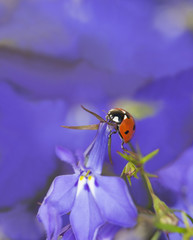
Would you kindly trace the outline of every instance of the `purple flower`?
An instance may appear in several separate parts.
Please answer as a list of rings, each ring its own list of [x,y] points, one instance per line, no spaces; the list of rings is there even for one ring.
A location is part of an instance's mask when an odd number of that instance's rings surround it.
[[[61,240],[75,240],[75,237],[73,232],[71,226],[69,228],[64,234]]]
[[[29,206],[25,204],[18,204],[20,205],[15,205],[14,208],[10,208],[4,211],[0,211],[0,240],[5,239],[3,240],[10,239],[14,239],[27,240],[25,239],[32,240],[38,240],[42,239],[43,229],[41,225],[37,220],[35,217],[35,214],[31,211],[28,210]]]
[[[121,229],[123,229],[119,226],[118,226],[111,224],[108,223],[104,225],[99,229],[97,236],[97,240],[103,240],[107,239],[109,240],[114,239],[117,232]]]
[[[153,184],[154,184],[154,188],[156,192],[160,198],[173,208],[183,210],[190,214],[192,217],[193,211],[193,196],[192,192],[193,174],[193,167],[192,163],[193,155],[193,146],[192,146],[186,150],[174,163],[169,165],[157,172],[157,174],[159,177],[158,179],[154,179]]]
[[[121,178],[113,177],[101,176],[102,167],[105,150],[107,145],[109,129],[107,123],[101,124],[96,138],[89,154],[83,157],[80,153],[75,156],[68,150],[61,148],[62,147],[57,148],[57,154],[62,160],[71,164],[74,170],[74,174],[70,175],[65,175],[56,177],[51,186],[39,210],[38,215],[39,219],[43,222],[47,233],[47,239],[57,239],[57,238],[61,231],[61,216],[70,212],[70,223],[75,237],[79,240],[92,239],[101,225],[102,225],[106,222],[125,227],[133,227],[136,223],[137,211],[128,192],[125,182]]]
[[[1,2],[0,10],[3,21],[0,22],[1,32],[0,38],[2,46],[27,50],[32,52],[65,59],[72,61],[83,59],[96,67],[113,73],[110,83],[116,78],[109,90],[116,92],[124,90],[128,92],[138,81],[138,86],[145,81],[149,77],[162,76],[168,74],[173,74],[192,65],[193,60],[191,35],[188,30],[188,25],[184,24],[186,18],[184,8],[188,7],[192,8],[192,4],[176,4],[176,0],[168,4],[167,0],[162,3],[155,1],[116,1],[116,8],[111,1],[84,2],[78,3],[75,1],[47,1],[43,0],[35,1],[26,0],[25,2],[18,0],[11,4],[6,1]],[[123,88],[121,84],[117,84],[120,78],[126,83],[130,83],[129,88]],[[179,13],[180,18],[176,21],[175,11]],[[179,34],[171,34],[177,31]],[[16,81],[23,81],[18,78]],[[14,63],[12,69],[16,66]],[[53,88],[50,88],[52,93]]]
[[[103,240],[107,239],[109,240],[114,239],[114,238],[116,234],[121,228],[120,226],[115,225],[107,223],[108,224],[105,224],[98,230],[96,238],[98,240]],[[64,231],[62,235],[62,240],[75,240],[75,238],[74,234],[70,225],[68,225],[64,227]]]
[[[33,199],[36,194],[45,187],[47,179],[57,167],[57,162],[53,154],[56,142],[59,142],[59,133],[61,132],[59,126],[63,118],[63,112],[65,108],[64,104],[59,102],[45,101],[35,101],[27,99],[22,95],[18,94],[17,90],[11,88],[8,84],[1,82],[0,87],[0,94],[1,98],[0,105],[0,115],[2,116],[0,119],[0,149],[1,154],[0,161],[0,192],[3,192],[0,199],[0,208],[9,207],[15,207],[16,204],[27,199]]]

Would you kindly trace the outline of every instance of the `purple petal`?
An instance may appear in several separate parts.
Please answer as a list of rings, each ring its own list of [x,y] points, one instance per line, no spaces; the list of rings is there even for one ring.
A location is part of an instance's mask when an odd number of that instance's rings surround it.
[[[34,214],[29,210],[29,206],[18,205],[13,208],[9,211],[2,211],[0,214],[0,238],[1,240],[16,239],[24,240],[26,239],[31,240],[35,240],[33,239],[39,240],[43,234],[43,230],[42,226],[37,220]]]
[[[71,228],[65,232],[61,240],[76,240],[74,234],[72,230],[72,228]]]
[[[189,209],[187,209],[191,215],[192,217],[193,215],[193,193],[192,189],[193,181],[193,166],[191,166],[189,172],[188,170],[187,183],[187,187],[186,191],[188,202],[187,206],[185,206]]]
[[[106,219],[109,222],[113,224],[118,225],[125,227],[132,227],[136,224],[137,212],[136,207],[135,207],[127,189],[127,187],[125,183],[121,178],[115,177],[111,177],[97,176],[97,181],[99,185],[99,186],[95,188],[94,194],[96,199],[97,204],[99,207],[103,215]]]
[[[91,193],[92,192],[87,191],[83,189],[78,195],[75,202],[74,206],[70,215],[70,221],[72,228],[73,231],[77,240],[92,240],[95,232],[98,228],[100,226],[104,223],[104,220],[103,220],[97,205]]]
[[[157,105],[155,114],[149,117],[137,122],[137,130],[135,136],[138,143],[143,154],[146,154],[159,147],[160,151],[153,160],[148,162],[145,169],[150,172],[157,171],[171,162],[176,160],[190,145],[193,141],[193,126],[192,122],[193,116],[192,100],[191,97],[193,94],[193,83],[192,79],[193,75],[193,69],[185,71],[181,72],[174,77],[169,76],[158,80],[160,81],[153,82],[145,86],[138,91],[135,96],[136,100],[145,102]],[[152,137],[147,138],[150,132]]]
[[[17,91],[1,81],[0,88],[0,136],[0,149],[1,153],[0,166],[0,192],[3,192],[0,199],[0,207],[9,206],[13,205],[18,202],[27,199],[34,198],[38,191],[44,187],[45,187],[47,178],[51,175],[56,168],[57,163],[53,154],[55,144],[58,137],[58,131],[57,129],[61,119],[64,105],[50,101],[33,101],[23,95],[19,95]]]
[[[97,234],[97,240],[101,240],[110,239],[108,240],[114,239],[115,234],[120,230],[120,226],[113,225],[108,223],[107,223],[103,225],[99,230]]]
[[[179,159],[172,164],[171,164],[160,170],[157,174],[159,178],[155,179],[152,179],[152,183],[156,193],[160,198],[170,206],[177,209],[177,208],[182,209],[189,213],[192,216],[193,197],[192,191],[193,173],[192,158],[193,160],[193,148],[192,146],[186,150],[180,157]]]
[[[148,76],[152,77],[169,74],[173,75],[177,71],[192,66],[193,58],[191,49],[192,45],[190,31],[188,31],[189,26],[184,26],[181,30],[177,28],[178,34],[170,34],[176,31],[176,24],[171,20],[170,24],[171,28],[166,27],[167,20],[164,14],[176,8],[182,15],[185,3],[192,1],[176,1],[168,3],[164,2],[162,10],[158,1],[134,1],[118,1],[115,8],[112,6],[111,1],[84,2],[79,6],[73,1],[59,1],[55,2],[51,1],[28,1],[23,4],[8,4],[7,1],[1,1],[1,12],[4,20],[1,24],[1,39],[10,39],[18,49],[28,50],[31,52],[36,52],[40,55],[52,56],[66,59],[82,59],[90,63],[98,69],[106,69],[108,73],[108,91],[114,91],[119,93],[125,91],[130,92],[130,88],[137,82],[145,81]],[[122,84],[112,83],[112,78],[109,77],[111,71],[116,78],[117,82],[126,80],[131,85],[124,88]],[[63,77],[57,86],[56,90],[48,86],[51,84],[46,84],[45,91],[54,92],[61,89]],[[49,71],[47,76],[51,75],[53,79],[46,79],[48,83],[59,75],[59,70],[54,78],[51,74],[53,71]],[[25,85],[34,86],[35,78],[33,79]],[[2,45],[12,45],[9,41],[2,41]],[[12,71],[7,71],[6,78],[10,79],[10,75]],[[25,82],[25,78],[18,77],[18,81]],[[40,78],[40,84],[44,83],[44,78]],[[30,20],[36,15],[34,21]],[[128,78],[129,72],[132,77]],[[117,72],[122,74],[117,76]],[[73,92],[69,90],[69,95]],[[41,32],[46,34],[42,36]],[[100,27],[101,31],[97,31]]]
[[[51,186],[45,199],[45,203],[51,204],[54,205],[57,210],[60,214],[65,214],[69,212],[72,208],[76,194],[77,190],[77,184],[78,178],[76,174],[72,175],[65,175],[56,177]]]
[[[93,169],[94,171],[95,172],[100,174],[102,171],[103,163],[106,150],[108,142],[108,135],[110,130],[109,129],[107,124],[105,123],[100,123],[100,124],[96,138],[94,143],[89,155],[87,165],[86,163],[86,167]]]
[[[64,161],[64,162],[68,163],[73,166],[76,166],[77,162],[76,164],[76,160],[75,157],[71,151],[67,149],[60,146],[57,146],[56,149],[56,154],[60,160]]]
[[[60,216],[56,208],[51,205],[44,203],[43,203],[39,209],[38,214],[38,218],[44,225],[47,235],[47,240],[57,240],[60,233],[60,232],[62,225],[62,221]]]
[[[75,155],[77,159],[79,168],[80,168],[84,169],[85,168],[84,163],[85,156],[84,158],[84,152],[83,151],[78,149],[78,150],[75,151]]]

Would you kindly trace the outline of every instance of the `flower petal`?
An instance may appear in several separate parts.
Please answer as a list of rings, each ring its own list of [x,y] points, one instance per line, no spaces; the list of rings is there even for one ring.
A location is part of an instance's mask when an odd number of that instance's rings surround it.
[[[56,151],[56,155],[57,155],[59,159],[67,163],[68,163],[73,166],[76,166],[76,161],[75,157],[71,151],[67,149],[62,147],[63,146],[57,146],[55,150]]]
[[[53,182],[49,190],[45,199],[45,203],[52,204],[57,210],[60,214],[64,214],[68,213],[71,209],[73,205],[77,190],[77,186],[78,176],[75,174],[71,175],[65,175],[56,177]]]
[[[62,223],[61,217],[56,209],[56,208],[51,205],[44,203],[43,203],[39,209],[38,214],[38,218],[44,225],[47,235],[47,240],[57,240],[61,229]]]
[[[125,183],[122,179],[117,177],[113,177],[97,176],[96,180],[97,182],[96,188],[95,188],[93,193],[97,203],[104,217],[105,217],[107,221],[113,224],[118,225],[125,227],[132,227],[136,224],[137,212],[136,208],[130,196]]]
[[[171,206],[176,209],[181,209],[187,212],[192,216],[193,210],[193,196],[192,192],[193,172],[192,160],[193,158],[193,146],[189,147],[176,161],[157,172],[158,178],[156,179],[152,179],[151,181],[155,190],[155,192],[167,205]]]
[[[108,240],[107,239],[109,240],[114,239],[115,235],[121,228],[120,226],[115,225],[107,223],[103,225],[99,230],[97,234],[97,240],[106,240],[104,239]]]
[[[86,167],[91,168],[97,173],[100,174],[102,171],[103,163],[106,150],[108,142],[108,135],[110,130],[109,129],[107,124],[105,123],[100,123],[97,135],[95,141],[91,150],[88,158],[88,162],[86,163]]]
[[[30,210],[29,205],[27,205],[21,204],[23,205],[17,205],[12,208],[0,212],[0,239],[3,240],[13,239],[26,240],[24,239],[31,240],[38,240],[42,239],[42,235],[44,234],[42,226],[37,220],[33,212],[31,211]]]
[[[77,197],[71,213],[70,216],[70,221],[72,228],[73,231],[77,240],[92,240],[94,236],[95,232],[104,222],[101,215],[97,205],[90,191],[89,187],[87,188],[83,188],[81,192],[79,193]]]
[[[77,159],[78,164],[77,162],[77,169],[78,167],[80,171],[81,168],[83,170],[85,168],[84,163],[84,158],[85,160],[84,153],[82,150],[78,149],[75,151],[75,155]]]
[[[27,199],[33,199],[37,192],[45,186],[48,178],[56,169],[57,163],[53,154],[54,147],[59,139],[58,126],[60,123],[64,109],[66,110],[65,105],[59,101],[39,100],[35,101],[31,100],[18,92],[15,88],[1,80],[0,82],[0,153],[0,192],[2,193],[0,199],[0,208],[9,207],[14,207],[17,203],[25,201]],[[6,105],[4,101],[6,98]]]
[[[188,170],[187,181],[187,187],[186,191],[188,202],[187,206],[186,206],[189,213],[189,215],[190,213],[192,217],[193,215],[193,194],[192,190],[193,176],[193,166],[191,166],[189,172]]]
[[[71,228],[65,232],[61,240],[76,240],[74,234],[72,230],[72,228]]]

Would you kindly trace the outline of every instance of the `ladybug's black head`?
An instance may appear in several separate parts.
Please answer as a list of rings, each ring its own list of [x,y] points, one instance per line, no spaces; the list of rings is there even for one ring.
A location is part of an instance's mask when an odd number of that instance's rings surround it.
[[[121,110],[119,109],[111,109],[108,113],[106,117],[106,120],[113,123],[120,124],[121,124],[122,120],[123,121],[125,113]]]

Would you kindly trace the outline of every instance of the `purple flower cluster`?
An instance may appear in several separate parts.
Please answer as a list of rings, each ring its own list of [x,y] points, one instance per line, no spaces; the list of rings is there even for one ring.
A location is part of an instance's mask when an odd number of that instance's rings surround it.
[[[70,212],[70,222],[72,230],[77,240],[92,240],[96,235],[99,228],[107,222],[116,225],[124,227],[133,227],[136,223],[137,211],[129,194],[126,184],[122,179],[118,177],[102,176],[101,174],[105,151],[107,145],[109,130],[107,123],[102,123],[99,128],[97,136],[88,155],[84,155],[79,153],[74,156],[70,151],[59,147],[55,150],[61,160],[71,164],[74,170],[74,174],[70,175],[63,175],[55,178],[44,200],[39,209],[38,216],[45,227],[47,235],[47,239],[57,240],[62,230],[62,220],[61,216]]]

